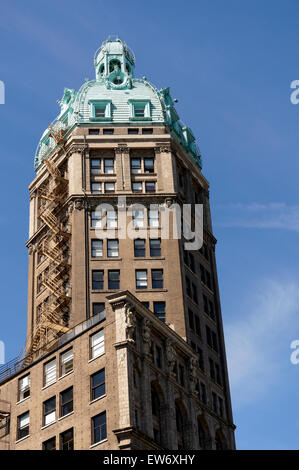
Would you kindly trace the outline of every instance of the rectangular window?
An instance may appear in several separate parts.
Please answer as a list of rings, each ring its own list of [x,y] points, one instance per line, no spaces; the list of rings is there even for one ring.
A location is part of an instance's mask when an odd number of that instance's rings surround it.
[[[92,289],[95,290],[103,290],[104,288],[104,271],[102,270],[93,270],[92,273]]]
[[[44,364],[44,386],[47,386],[55,382],[56,382],[56,359],[54,359],[48,362],[49,363]]]
[[[194,330],[194,316],[193,312],[189,309],[188,309],[189,325],[190,329]]]
[[[150,256],[153,257],[161,257],[161,240],[159,239],[150,239]]]
[[[218,411],[217,395],[213,392],[212,393],[212,402],[213,410],[216,414]]]
[[[199,367],[203,372],[205,368],[204,367],[204,361],[203,352],[201,348],[198,348],[198,357]]]
[[[95,239],[91,240],[91,245],[92,257],[102,257],[103,255],[103,240],[100,240]]]
[[[180,363],[179,365],[179,381],[180,385],[184,386],[185,382],[184,373],[184,368]]]
[[[105,411],[92,418],[92,444],[94,444],[103,440],[106,439],[107,435],[106,420],[106,413]]]
[[[149,227],[155,228],[159,227],[159,210],[157,209],[150,209],[148,212],[148,217]]]
[[[198,336],[201,336],[201,331],[200,320],[198,316],[196,314],[195,316],[195,331]]]
[[[103,129],[103,135],[113,135],[114,133],[114,129]]]
[[[192,284],[192,297],[195,303],[198,303],[197,291],[197,287],[196,286],[193,282]]]
[[[137,174],[141,173],[141,159],[139,158],[132,158],[131,161],[131,173],[133,174]]]
[[[99,129],[89,129],[89,135],[99,135]]]
[[[105,303],[103,302],[100,303],[98,302],[94,303],[92,303],[92,315],[94,316],[104,311],[105,309]]]
[[[143,128],[142,130],[142,134],[146,135],[153,134],[153,129],[151,128]]]
[[[96,106],[95,107],[95,117],[98,118],[104,118],[105,116],[106,110],[106,106],[104,105],[100,106],[100,105]]]
[[[97,175],[101,173],[101,161],[100,159],[96,159],[92,158],[90,161],[91,174],[93,175]]]
[[[108,271],[108,289],[111,290],[116,290],[120,289],[120,271],[118,270],[110,270],[112,271]]]
[[[114,174],[114,159],[104,159],[104,173],[107,174]]]
[[[43,442],[42,446],[43,450],[47,451],[51,451],[56,450],[56,437],[54,437],[48,440]]]
[[[104,395],[105,395],[106,391],[105,382],[105,369],[103,369],[91,375],[91,400],[94,400]]]
[[[148,285],[147,280],[147,271],[145,270],[136,270],[136,289],[147,289]]]
[[[117,216],[117,212],[114,210],[110,211],[109,209],[106,214],[106,223],[107,229],[113,229],[117,228],[117,221],[118,223]]]
[[[94,228],[102,228],[102,211],[92,211],[91,214],[91,227]]]
[[[65,416],[73,411],[73,387],[70,387],[60,393],[60,417],[61,417]]]
[[[21,439],[29,435],[30,423],[30,418],[29,411],[17,417],[17,439]]]
[[[108,257],[118,257],[119,255],[119,242],[118,240],[114,240],[108,239],[107,242],[107,253]]]
[[[156,183],[154,182],[145,182],[145,189],[146,193],[152,193],[156,191]]]
[[[60,434],[60,450],[74,450],[74,444],[73,429],[70,429]]]
[[[145,257],[146,252],[145,247],[145,240],[143,239],[135,239],[134,242],[134,256],[137,257]]]
[[[160,302],[156,301],[158,302],[153,302],[154,310],[155,315],[162,321],[165,322],[166,314],[165,306],[165,302]]]
[[[144,173],[150,174],[148,173],[154,173],[154,159],[152,158],[144,158]]]
[[[73,350],[72,348],[64,352],[60,355],[60,372],[61,376],[62,376],[72,371],[73,369]]]
[[[161,368],[162,366],[162,349],[158,346],[156,346],[156,356],[155,354],[156,363],[157,367]]]
[[[144,211],[142,210],[133,210],[132,214],[133,222],[133,227],[136,228],[142,228],[145,226],[144,221]]]
[[[43,425],[45,426],[50,424],[56,421],[56,397],[54,396],[47,400],[43,403]]]
[[[132,182],[132,191],[136,193],[142,193],[142,182]]]
[[[163,287],[163,270],[152,270],[151,275],[152,273],[152,288],[155,289],[162,289]]]
[[[90,349],[91,349],[90,353],[91,359],[98,357],[103,354],[105,350],[104,345],[104,331],[103,329],[90,336]]]
[[[113,182],[109,183],[111,182],[106,182],[104,183],[105,193],[110,193],[115,192],[115,183]]]
[[[27,375],[19,379],[18,384],[18,399],[19,401],[24,400],[24,399],[29,397],[30,395],[30,374]]]
[[[149,309],[149,301],[142,301],[142,303],[141,301],[142,305]]]
[[[187,294],[190,298],[192,298],[191,287],[191,283],[189,278],[187,277],[185,277],[186,284],[186,288]]]
[[[138,134],[139,132],[139,130],[137,129],[131,129],[133,128],[129,129],[131,128],[128,129],[128,133],[129,135]]]
[[[207,404],[207,396],[206,387],[204,383],[201,383],[200,386],[200,391],[201,401],[205,404]]]
[[[139,104],[134,104],[134,116],[137,117],[143,117],[141,118],[145,117],[145,105]]]
[[[92,184],[91,182],[91,192],[94,194],[98,194],[102,193],[102,183],[93,182]]]

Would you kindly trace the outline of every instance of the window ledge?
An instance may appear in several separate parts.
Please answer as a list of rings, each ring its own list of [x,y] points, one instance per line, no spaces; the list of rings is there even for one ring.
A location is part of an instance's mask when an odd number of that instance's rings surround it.
[[[30,437],[30,434],[27,434],[29,435],[22,437],[24,438],[21,438],[16,441],[15,440],[15,444],[17,444],[21,442]]]
[[[73,370],[59,377],[58,380],[61,380],[66,377],[72,374],[74,371]]]
[[[152,118],[150,117],[137,117],[133,116],[135,117],[130,117],[129,120],[132,121],[152,121]]]
[[[104,352],[98,356],[95,357],[91,359],[89,359],[88,363],[90,363],[101,357],[105,355],[105,352]]]
[[[60,421],[74,414],[74,409],[73,411],[59,418],[58,417],[58,421]]]
[[[48,424],[41,427],[41,430],[43,430],[51,426],[56,423],[56,418],[55,421],[52,422]]]
[[[44,390],[56,383],[56,379],[53,383],[52,381],[51,383],[44,386],[43,386],[41,390]]]
[[[152,292],[156,293],[161,292],[168,292],[168,289],[153,289],[147,288],[149,289],[135,289],[136,294],[137,293],[142,292]]]
[[[90,405],[94,403],[99,401],[100,400],[106,397],[108,395],[106,394],[103,395],[89,402]]]
[[[134,261],[137,260],[145,261],[152,260],[165,260],[165,257],[134,257]]]
[[[106,261],[122,261],[122,258],[120,257],[91,257],[92,262],[93,260]]]
[[[25,398],[21,400],[20,400],[15,404],[18,405],[22,403],[31,398],[31,396],[29,396]]]
[[[102,440],[94,444],[93,444],[89,447],[90,449],[96,447],[96,446],[108,441],[108,439],[106,438]]]
[[[101,122],[102,121],[112,121],[112,117],[90,117],[90,119],[89,117],[90,121],[97,122],[97,121]]]

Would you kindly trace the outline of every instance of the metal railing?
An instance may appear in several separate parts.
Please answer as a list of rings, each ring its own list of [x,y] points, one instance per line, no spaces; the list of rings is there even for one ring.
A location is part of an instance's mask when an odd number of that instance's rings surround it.
[[[44,347],[40,349],[34,353],[34,359],[33,363],[30,363],[30,366],[39,359],[46,354],[56,347],[60,347],[72,340],[79,335],[85,331],[96,325],[102,321],[106,319],[106,314],[105,310],[101,312],[86,320],[85,320],[74,327],[71,330],[57,338],[56,338],[51,341]],[[29,365],[26,361],[26,355],[21,360],[19,356],[13,359],[0,367],[0,384],[4,381]]]

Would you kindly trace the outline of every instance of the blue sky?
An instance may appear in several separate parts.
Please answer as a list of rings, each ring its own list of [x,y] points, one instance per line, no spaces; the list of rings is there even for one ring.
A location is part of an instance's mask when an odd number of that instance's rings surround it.
[[[170,86],[172,95],[179,100],[177,108],[182,120],[190,126],[198,139],[203,156],[203,172],[211,184],[211,201],[215,235],[218,239],[217,257],[230,375],[237,443],[239,449],[297,449],[299,426],[298,413],[299,367],[290,363],[290,342],[299,337],[299,284],[298,261],[299,206],[298,191],[299,105],[295,106],[290,103],[290,82],[299,78],[298,27],[299,6],[297,0],[212,0],[131,2],[77,1],[10,1],[2,0],[0,15],[0,79],[6,84],[6,104],[0,106],[1,207],[0,232],[2,250],[0,278],[2,304],[0,338],[6,344],[6,360],[18,355],[25,339],[27,290],[27,255],[25,247],[28,231],[28,184],[34,177],[33,162],[36,146],[42,132],[58,113],[57,99],[61,98],[64,86],[78,89],[86,77],[93,78],[93,54],[108,34],[118,34],[134,51],[137,59],[136,76],[145,76],[158,87]]]

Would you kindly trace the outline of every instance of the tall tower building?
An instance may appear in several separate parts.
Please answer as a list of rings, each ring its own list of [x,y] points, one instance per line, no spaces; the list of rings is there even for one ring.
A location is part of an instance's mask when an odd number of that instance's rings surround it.
[[[107,39],[95,54],[95,79],[84,83],[79,91],[65,89],[60,104],[60,114],[42,136],[35,155],[36,177],[30,185],[30,205],[28,297],[28,322],[26,352],[0,369],[0,449],[231,449],[235,447],[234,432],[215,259],[215,240],[212,231],[209,203],[209,184],[202,174],[201,157],[191,130],[181,123],[168,89],[157,90],[146,78],[134,78],[135,59],[131,50],[119,39]],[[183,213],[188,205],[192,207],[190,223],[200,243],[188,249]],[[193,213],[196,205],[203,205],[203,234]],[[170,215],[168,236],[164,230],[165,214]]]

